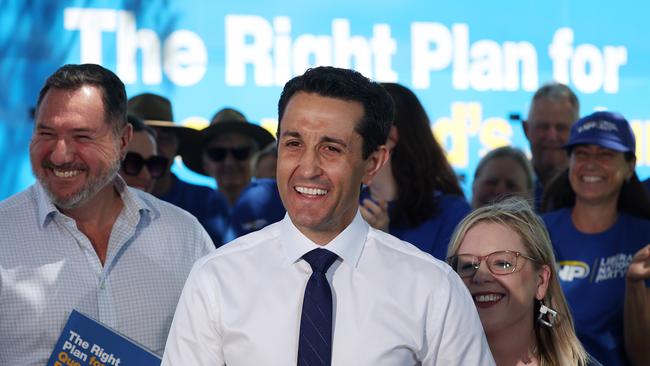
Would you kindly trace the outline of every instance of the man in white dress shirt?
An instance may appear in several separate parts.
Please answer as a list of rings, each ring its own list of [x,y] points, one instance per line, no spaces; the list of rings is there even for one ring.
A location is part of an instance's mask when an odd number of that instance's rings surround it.
[[[472,298],[457,275],[448,266],[409,244],[369,226],[358,212],[360,185],[369,183],[389,155],[385,143],[393,116],[393,103],[382,87],[354,71],[329,67],[317,67],[287,82],[279,102],[278,155],[277,176],[279,191],[288,213],[282,221],[240,238],[200,260],[193,269],[182,293],[166,346],[162,365],[400,365],[494,365]],[[333,264],[312,273],[311,253],[323,253]],[[314,321],[314,309],[324,316]]]

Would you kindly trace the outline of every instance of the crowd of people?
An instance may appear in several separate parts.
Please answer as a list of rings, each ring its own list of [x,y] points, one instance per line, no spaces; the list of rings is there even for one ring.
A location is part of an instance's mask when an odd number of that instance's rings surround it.
[[[331,67],[315,67],[287,82],[278,101],[278,129],[272,133],[231,108],[218,109],[208,126],[200,131],[175,123],[170,99],[149,92],[127,98],[124,85],[114,73],[96,64],[64,65],[46,80],[37,100],[30,156],[36,184],[0,203],[0,310],[0,364],[39,365],[45,364],[72,309],[78,310],[161,355],[163,365],[649,365],[650,357],[650,194],[635,172],[635,135],[623,115],[603,110],[580,117],[579,100],[567,85],[552,82],[537,89],[522,127],[530,146],[531,157],[512,145],[496,148],[481,158],[474,175],[471,200],[467,200],[444,151],[431,132],[429,116],[415,94],[402,84],[373,82],[355,71]],[[174,161],[215,180],[216,189],[185,182],[170,171]]]

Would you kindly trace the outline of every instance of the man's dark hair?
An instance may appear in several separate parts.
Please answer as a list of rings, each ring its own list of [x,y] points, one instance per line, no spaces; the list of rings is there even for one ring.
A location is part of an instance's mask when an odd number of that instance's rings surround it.
[[[97,87],[101,90],[106,120],[113,124],[113,132],[116,134],[123,129],[127,122],[126,114],[127,106],[127,101],[125,87],[122,81],[111,71],[99,65],[93,64],[83,64],[79,65],[69,64],[61,67],[52,74],[46,81],[40,92],[36,108],[37,113],[45,96],[50,89],[76,90],[85,85],[89,85]]]
[[[362,103],[364,110],[364,115],[355,127],[355,131],[361,135],[363,139],[362,155],[365,160],[381,145],[385,144],[393,120],[394,108],[391,97],[381,85],[368,79],[357,71],[326,66],[308,69],[303,75],[295,77],[286,83],[281,95],[278,105],[278,137],[280,132],[280,125],[287,105],[292,96],[298,92],[314,93],[321,96]]]

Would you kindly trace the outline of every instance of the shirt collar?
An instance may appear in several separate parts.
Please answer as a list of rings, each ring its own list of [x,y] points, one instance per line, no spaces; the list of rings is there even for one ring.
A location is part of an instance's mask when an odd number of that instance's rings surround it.
[[[117,175],[114,183],[114,187],[120,195],[124,204],[123,214],[126,222],[131,223],[136,226],[142,215],[151,214],[152,210],[139,195],[135,193],[136,188],[128,188],[125,182],[121,176]]]
[[[46,226],[48,222],[52,219],[55,214],[59,212],[50,199],[42,185],[37,181],[32,188],[33,190],[36,202],[39,222],[42,228]]]
[[[330,242],[324,246],[317,245],[298,230],[291,220],[287,212],[281,223],[281,231],[280,238],[287,260],[288,264],[297,262],[303,255],[312,250],[318,248],[324,248],[336,254],[346,263],[351,266],[356,267],[367,238],[369,226],[357,210],[353,221],[340,233]]]
[[[123,214],[124,214],[127,222],[133,222],[135,227],[140,219],[141,214],[150,213],[151,210],[142,199],[132,192],[132,190],[127,188],[125,181],[117,174],[113,184],[120,195],[124,204]],[[33,187],[37,206],[39,222],[44,228],[54,216],[60,212],[52,202],[41,183],[37,181]]]

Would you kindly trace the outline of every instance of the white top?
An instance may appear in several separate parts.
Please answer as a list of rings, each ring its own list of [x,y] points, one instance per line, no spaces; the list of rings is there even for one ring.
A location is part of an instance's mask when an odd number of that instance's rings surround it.
[[[175,308],[185,281],[195,261],[215,249],[210,238],[195,218],[186,212],[139,190],[127,187],[119,176],[115,183],[124,203],[124,207],[113,226],[103,267],[87,236],[77,229],[76,222],[56,209],[39,183],[20,193],[0,202],[0,365],[45,365],[71,311],[75,309],[107,325],[157,353],[162,353]]]
[[[353,222],[325,247],[340,257],[327,272],[333,294],[333,342],[332,365],[494,365],[477,312],[466,287],[451,268],[410,244],[370,227],[358,212]],[[162,365],[274,365],[296,365],[303,294],[312,269],[301,256],[318,246],[299,232],[287,215],[283,220],[225,245],[196,263],[183,290],[172,324],[163,359]]]

